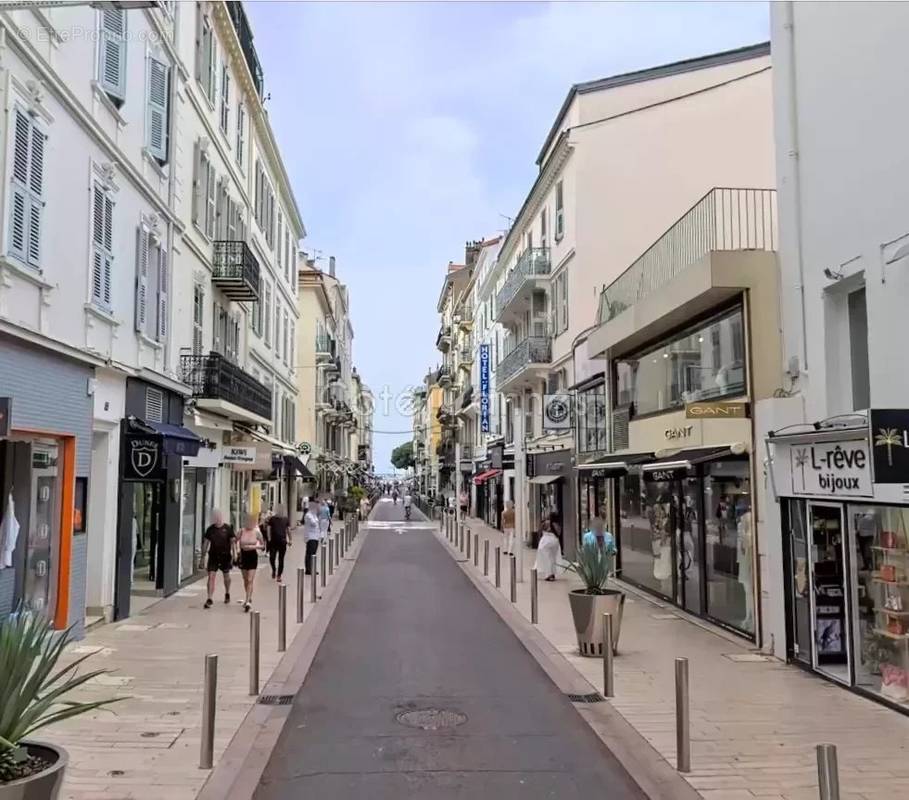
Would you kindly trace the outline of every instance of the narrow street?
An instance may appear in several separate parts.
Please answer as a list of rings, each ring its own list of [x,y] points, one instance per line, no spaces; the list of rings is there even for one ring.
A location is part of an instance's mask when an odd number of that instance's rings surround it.
[[[412,522],[404,523],[403,507],[383,499],[376,508],[362,553],[254,797],[258,800],[369,798],[373,800],[408,798],[560,798],[642,798],[641,792],[464,575],[432,534],[431,524],[415,507]],[[406,724],[408,712],[441,711],[445,713],[415,714],[417,728]]]

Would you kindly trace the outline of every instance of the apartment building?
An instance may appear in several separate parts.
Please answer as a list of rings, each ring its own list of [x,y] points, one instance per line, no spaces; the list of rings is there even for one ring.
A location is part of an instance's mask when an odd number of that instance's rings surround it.
[[[286,346],[297,311],[289,259],[304,231],[262,104],[263,79],[241,3],[166,3],[126,10],[113,5],[0,10],[2,126],[11,147],[0,165],[0,215],[4,222],[0,244],[0,373],[4,425],[0,427],[0,491],[22,529],[10,569],[0,570],[0,614],[20,603],[47,610],[60,628],[92,617],[121,619],[196,575],[203,527],[214,506],[239,515],[287,497],[284,460],[294,439],[282,427],[294,414],[293,354]],[[259,307],[275,327],[257,334],[251,320]],[[265,285],[271,285],[271,305],[261,301]]]
[[[727,186],[762,189],[774,187],[769,47],[767,43],[575,85],[570,89],[537,158],[538,175],[502,244],[492,279],[495,285],[492,318],[506,330],[496,369],[497,390],[511,410],[505,417],[520,415],[526,439],[526,486],[516,487],[519,508],[528,507],[527,530],[538,530],[542,518],[554,517],[561,532],[563,550],[571,556],[582,532],[573,462],[577,459],[571,409],[576,344],[596,321],[601,287],[614,279],[713,187]]]

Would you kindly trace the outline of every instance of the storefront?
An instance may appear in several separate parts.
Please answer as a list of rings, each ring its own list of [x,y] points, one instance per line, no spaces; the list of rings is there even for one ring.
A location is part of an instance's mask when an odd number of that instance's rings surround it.
[[[181,517],[183,466],[184,459],[196,456],[203,441],[192,430],[183,426],[183,397],[169,389],[129,377],[126,384],[126,415],[121,424],[121,448],[119,471],[118,542],[114,618],[123,619],[162,596],[170,595],[179,588],[187,549],[183,545],[183,521]]]
[[[572,472],[572,450],[563,449],[530,454],[526,456],[526,469],[531,513],[529,521],[532,546],[536,546],[541,530],[542,523],[546,520],[552,521],[560,539],[563,555],[567,558],[572,558],[577,549],[577,533],[573,491],[571,486]]]
[[[0,335],[0,521],[4,543],[11,547],[11,552],[0,551],[0,618],[21,605],[46,613],[59,630],[74,624],[77,637],[82,635],[85,611],[86,519],[92,440],[92,411],[91,382],[94,371],[90,366]]]
[[[773,487],[781,506],[787,649],[788,660],[846,686],[909,711],[909,495],[909,410],[871,410],[865,423],[857,416],[848,418],[846,426],[834,420],[770,435],[768,439]]]

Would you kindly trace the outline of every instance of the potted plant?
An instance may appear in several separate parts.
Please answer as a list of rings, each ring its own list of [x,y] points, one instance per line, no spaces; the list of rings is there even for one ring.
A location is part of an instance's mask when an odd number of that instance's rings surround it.
[[[47,726],[110,704],[121,698],[89,702],[78,702],[66,699],[68,693],[108,670],[98,670],[77,674],[77,669],[91,654],[80,657],[65,667],[56,667],[64,649],[71,638],[71,629],[58,634],[44,616],[28,611],[18,611],[0,622],[0,800],[55,800],[59,792],[68,758],[64,749],[29,739],[35,732]]]
[[[607,583],[614,570],[615,553],[613,548],[600,546],[595,543],[586,543],[579,548],[576,561],[569,564],[567,568],[577,574],[585,588],[571,590],[569,600],[581,655],[599,657],[603,656],[603,614],[610,613],[613,619],[613,651],[617,650],[625,598],[625,594],[619,590],[607,588]]]

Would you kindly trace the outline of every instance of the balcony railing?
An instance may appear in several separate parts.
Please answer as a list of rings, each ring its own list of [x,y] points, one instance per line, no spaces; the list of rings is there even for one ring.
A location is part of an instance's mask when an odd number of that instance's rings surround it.
[[[329,360],[333,359],[336,353],[336,344],[334,339],[327,333],[317,333],[316,338],[316,354],[318,359],[323,360]]]
[[[499,384],[509,380],[526,367],[537,364],[548,364],[551,360],[551,339],[547,336],[528,337],[523,340],[497,364],[496,379]]]
[[[245,242],[241,241],[220,240],[213,243],[213,282],[229,299],[237,301],[257,301],[259,297],[260,275],[260,266],[255,256]]]
[[[438,382],[440,386],[446,386],[450,385],[452,381],[452,377],[451,370],[447,367],[442,366],[439,370],[438,375]]]
[[[259,96],[263,97],[264,83],[263,73],[253,42],[253,35],[241,2],[227,2],[226,6],[240,43],[243,54]]]
[[[447,325],[442,325],[438,335],[436,344],[438,349],[444,353],[449,350],[451,343],[451,328]]]
[[[778,248],[776,190],[716,188],[709,192],[683,216],[601,293],[598,316],[600,324],[607,322],[677,276],[687,267],[713,251],[753,250],[774,251]]]
[[[528,248],[518,257],[515,267],[510,273],[496,299],[496,307],[500,313],[515,297],[523,284],[528,278],[549,276],[551,269],[550,257],[548,248]]]
[[[181,355],[182,380],[192,388],[193,394],[196,398],[222,400],[240,407],[265,419],[272,419],[272,390],[263,385],[219,353],[212,352],[207,355]]]

